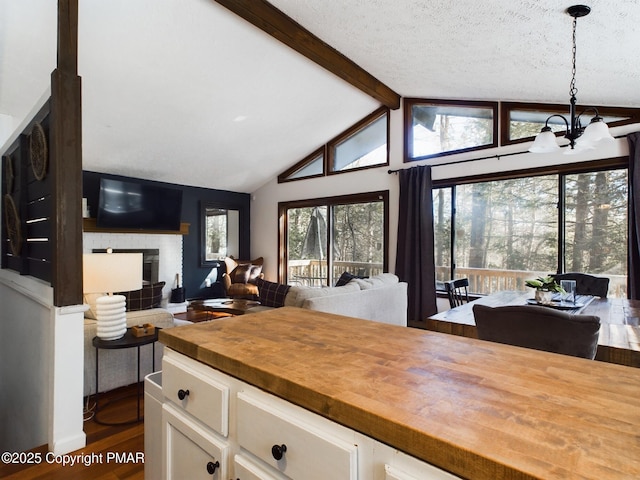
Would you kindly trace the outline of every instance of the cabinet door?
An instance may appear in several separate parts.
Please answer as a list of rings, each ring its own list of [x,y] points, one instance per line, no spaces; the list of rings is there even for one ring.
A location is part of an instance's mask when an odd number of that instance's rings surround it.
[[[199,480],[226,480],[228,472],[228,447],[226,443],[217,439],[214,435],[170,404],[164,404],[163,411],[164,478],[168,480]]]
[[[239,445],[280,472],[295,480],[357,480],[357,446],[336,435],[342,427],[311,413],[307,412],[270,395],[254,392],[249,394],[241,391],[238,395],[237,410],[237,437]]]
[[[288,478],[270,469],[270,467],[264,467],[243,455],[236,455],[234,458],[234,480],[286,480]]]

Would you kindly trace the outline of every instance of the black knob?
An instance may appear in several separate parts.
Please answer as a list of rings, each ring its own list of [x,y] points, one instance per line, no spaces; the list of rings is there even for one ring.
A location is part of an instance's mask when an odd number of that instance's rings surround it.
[[[178,397],[180,400],[184,400],[189,394],[190,393],[188,389],[186,390],[180,389],[178,392]]]
[[[287,448],[285,444],[281,444],[283,445],[273,445],[271,450],[273,458],[276,460],[280,460],[282,459],[284,454],[287,450]]]
[[[207,470],[208,474],[213,475],[215,472],[220,466],[219,460],[214,463],[215,462],[208,462],[207,465]]]

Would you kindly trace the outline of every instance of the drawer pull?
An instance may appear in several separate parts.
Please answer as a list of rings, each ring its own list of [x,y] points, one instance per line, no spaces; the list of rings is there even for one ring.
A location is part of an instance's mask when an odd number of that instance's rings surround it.
[[[208,462],[207,465],[207,473],[211,475],[215,474],[216,470],[220,467],[220,465],[219,461],[214,462]]]
[[[276,460],[280,460],[283,458],[284,454],[287,450],[287,448],[285,444],[281,444],[283,445],[273,445],[271,450],[273,458]]]
[[[190,393],[188,389],[186,390],[180,389],[178,392],[178,397],[180,400],[184,400],[189,394]]]

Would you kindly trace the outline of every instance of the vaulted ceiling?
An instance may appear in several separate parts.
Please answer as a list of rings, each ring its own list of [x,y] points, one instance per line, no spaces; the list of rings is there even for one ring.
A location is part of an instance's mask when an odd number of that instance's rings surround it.
[[[244,4],[234,0],[79,0],[79,71],[83,87],[83,152],[85,169],[175,183],[244,192],[251,192],[378,107],[381,102],[278,41],[220,4]],[[382,85],[404,97],[501,100],[568,103],[571,68],[571,18],[563,11],[573,3],[554,0],[494,0],[489,2],[434,0],[270,0],[271,4],[380,81]],[[640,58],[635,51],[640,42],[640,9],[636,0],[591,0],[592,14],[578,20],[577,81],[579,104],[640,107]],[[49,0],[0,0],[0,144],[47,91],[56,56],[56,2]]]

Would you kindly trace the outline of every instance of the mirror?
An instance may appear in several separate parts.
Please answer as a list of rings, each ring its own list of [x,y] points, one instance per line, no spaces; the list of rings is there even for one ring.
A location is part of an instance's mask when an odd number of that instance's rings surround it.
[[[216,265],[226,257],[231,256],[238,258],[239,254],[240,211],[237,209],[229,209],[222,206],[210,203],[203,203],[201,207],[201,262],[203,266],[208,265]]]

